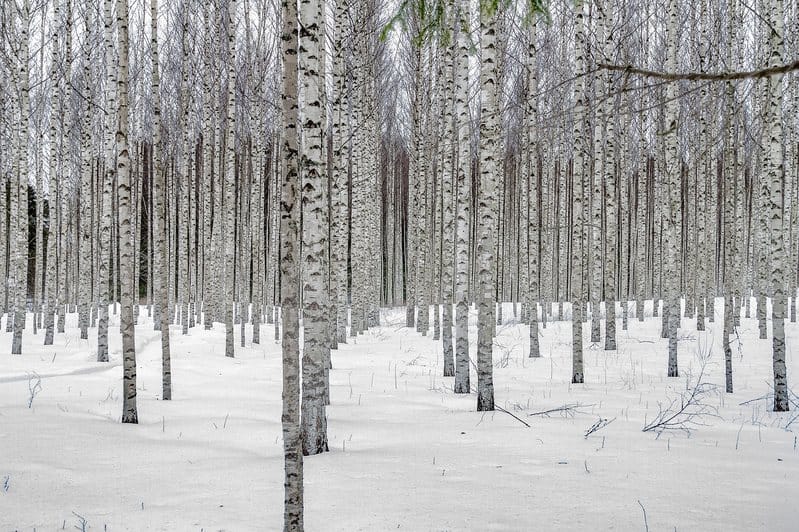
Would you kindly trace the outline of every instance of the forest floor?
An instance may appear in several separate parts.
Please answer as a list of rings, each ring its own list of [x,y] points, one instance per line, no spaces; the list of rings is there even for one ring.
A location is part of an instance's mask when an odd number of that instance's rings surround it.
[[[496,404],[508,412],[476,413],[476,395],[454,395],[452,378],[442,378],[441,344],[404,327],[404,309],[383,311],[383,324],[334,351],[328,426],[330,453],[305,459],[305,525],[311,531],[671,530],[796,530],[799,497],[798,400],[793,395],[792,413],[771,413],[771,340],[758,340],[756,320],[743,318],[733,356],[735,393],[725,394],[720,318],[697,334],[694,320],[683,318],[679,348],[680,378],[666,378],[667,340],[659,339],[660,319],[630,320],[630,331],[618,331],[618,351],[607,352],[586,342],[584,385],[571,385],[571,322],[550,322],[540,335],[542,359],[527,359],[528,328],[513,318],[512,305],[505,305],[506,324],[499,327],[494,351]],[[25,331],[23,356],[8,356],[11,337],[2,323],[0,374],[0,531],[280,530],[282,526],[281,355],[270,324],[262,327],[262,345],[248,344],[231,359],[224,357],[224,328],[219,324],[209,332],[197,326],[183,337],[178,326],[172,329],[173,401],[160,401],[160,344],[145,310],[137,330],[139,426],[120,424],[122,374],[119,336],[111,329],[111,363],[96,363],[96,329],[90,329],[90,340],[79,340],[75,314],[68,317],[67,335],[57,335],[55,346],[41,346],[43,335]],[[705,412],[691,432],[643,432],[641,428],[699,378],[702,354],[709,352],[700,407]],[[786,323],[789,384],[799,380],[799,325]],[[601,418],[610,423],[586,438],[585,432]],[[40,388],[29,407],[30,390],[40,377]],[[472,316],[472,357],[476,344],[476,327]],[[533,414],[566,406],[566,410],[538,416]]]

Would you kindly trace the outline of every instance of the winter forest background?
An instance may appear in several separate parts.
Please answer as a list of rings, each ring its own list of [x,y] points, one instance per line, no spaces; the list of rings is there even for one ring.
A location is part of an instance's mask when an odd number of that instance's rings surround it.
[[[0,527],[4,530],[567,530],[795,530],[799,471],[799,401],[789,378],[799,372],[797,310],[799,279],[799,2],[793,0],[211,0],[0,0]]]

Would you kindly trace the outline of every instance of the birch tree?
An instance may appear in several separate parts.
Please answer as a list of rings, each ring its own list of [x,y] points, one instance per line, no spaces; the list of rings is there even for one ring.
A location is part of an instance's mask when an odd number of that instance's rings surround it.
[[[61,84],[57,77],[57,69],[60,64],[61,28],[60,22],[61,16],[61,0],[55,0],[54,5],[53,21],[51,27],[51,64],[50,68],[51,90],[51,99],[49,133],[49,163],[48,212],[47,229],[48,237],[45,260],[47,267],[44,289],[44,296],[45,332],[44,345],[52,345],[54,340],[55,316],[58,305],[58,289],[57,248],[59,220],[58,213],[58,198],[59,178],[58,155],[60,142],[57,142],[59,119],[64,117],[60,114],[60,92]],[[5,198],[5,188],[3,184],[2,195]],[[0,260],[5,263],[4,256]],[[0,246],[4,247],[4,240]]]
[[[774,387],[774,411],[789,411],[789,402],[787,380],[785,336],[784,324],[785,316],[785,296],[784,292],[785,276],[784,268],[785,252],[783,219],[784,215],[784,175],[783,144],[784,140],[781,114],[783,94],[782,74],[769,77],[767,91],[768,97],[765,127],[769,129],[764,168],[768,179],[769,195],[769,214],[771,237],[770,275],[771,279],[773,336],[772,343]],[[771,0],[769,4],[770,21],[769,28],[769,66],[776,67],[782,64],[784,43],[784,8],[782,0]]]
[[[107,72],[105,96],[105,105],[108,110],[106,115],[104,144],[105,148],[105,172],[102,182],[102,193],[100,207],[101,222],[100,227],[99,250],[100,257],[99,280],[100,297],[98,331],[98,347],[97,358],[99,362],[108,362],[108,320],[109,298],[108,294],[110,265],[110,247],[111,241],[110,234],[112,221],[111,204],[111,197],[114,179],[115,161],[115,127],[116,115],[113,111],[116,107],[115,83],[116,79],[116,55],[113,42],[113,35],[112,0],[104,0],[104,42],[106,50],[105,57]]]
[[[236,13],[237,0],[228,0],[226,16],[226,27],[228,43],[227,102],[225,145],[224,180],[224,189],[226,208],[224,250],[225,293],[223,302],[226,336],[225,356],[233,358],[235,353],[234,338],[234,292],[235,244],[235,210],[233,206],[235,199],[235,153],[236,115],[235,103],[236,81],[236,49],[235,45]]]
[[[455,105],[457,140],[457,175],[455,187],[456,200],[455,243],[455,296],[456,308],[455,341],[455,393],[470,393],[470,368],[468,326],[469,302],[469,254],[471,190],[470,128],[468,102],[469,98],[469,37],[465,30],[471,17],[469,3],[461,3],[456,15],[459,28],[456,36],[457,50],[455,69]]]
[[[528,38],[526,59],[527,73],[527,91],[525,115],[525,135],[527,135],[526,174],[529,203],[528,227],[521,230],[525,233],[524,239],[528,245],[528,255],[527,264],[521,266],[529,271],[529,282],[527,302],[529,315],[529,337],[530,341],[529,358],[540,357],[538,317],[540,266],[539,258],[541,237],[541,228],[539,206],[541,199],[541,178],[538,168],[537,134],[538,120],[538,79],[536,59],[536,37],[537,23],[534,12],[529,15],[531,19],[531,33]]]
[[[15,269],[11,287],[14,294],[14,310],[11,354],[22,354],[22,334],[26,324],[28,282],[27,284],[28,258],[28,190],[29,174],[28,149],[30,118],[30,85],[29,76],[30,54],[29,42],[31,13],[29,0],[24,0],[22,4],[20,42],[18,54],[18,65],[17,75],[19,87],[19,128],[17,133],[12,132],[17,147],[15,155],[16,171],[12,171],[12,180],[14,175],[18,176],[18,182],[12,181],[11,222],[11,226],[16,228],[16,235],[10,233],[11,237],[16,236],[15,259],[12,264]]]
[[[479,283],[478,302],[478,335],[477,358],[478,392],[477,411],[494,410],[493,363],[492,359],[495,303],[494,229],[496,205],[495,206],[498,141],[500,122],[497,82],[496,31],[498,13],[490,6],[481,6],[480,23],[480,39],[481,59],[480,76],[481,98],[480,131],[480,184],[478,202],[478,224],[479,238],[477,246]]]
[[[573,132],[574,152],[572,164],[572,169],[575,193],[573,207],[572,242],[578,242],[582,236],[582,183],[585,170],[585,162],[586,145],[583,134],[584,123],[585,101],[583,73],[585,69],[585,29],[584,24],[585,8],[583,2],[579,0],[575,3],[574,40],[574,53],[576,78],[574,84],[574,96],[575,102],[574,109]],[[583,363],[582,304],[581,284],[579,275],[580,261],[578,253],[572,253],[572,260],[572,324],[572,340],[573,344],[572,371],[572,383],[584,383]]]
[[[118,55],[117,93],[116,172],[119,195],[119,233],[121,301],[120,328],[122,336],[123,371],[123,404],[122,423],[138,423],[138,416],[136,400],[136,360],[135,329],[133,321],[133,308],[136,303],[134,296],[132,222],[131,188],[130,179],[130,159],[128,146],[128,0],[116,0],[117,43]]]
[[[303,451],[300,427],[300,385],[299,314],[299,215],[301,206],[298,200],[299,195],[298,68],[298,25],[297,3],[293,0],[282,0],[281,7],[282,26],[281,31],[281,52],[283,65],[281,103],[283,129],[282,174],[280,213],[280,232],[283,240],[280,249],[280,271],[281,275],[280,296],[282,311],[282,360],[283,364],[282,421],[285,477],[284,482],[284,531],[298,532],[303,530]]]
[[[326,263],[327,199],[324,193],[325,172],[323,160],[324,132],[322,123],[324,106],[323,77],[324,34],[323,30],[324,0],[300,0],[299,24],[303,27],[299,40],[299,74],[303,98],[303,107],[301,111],[301,135],[303,139],[300,154],[300,166],[302,174],[302,186],[303,226],[302,230],[304,343],[302,369],[303,394],[302,407],[302,426],[303,454],[312,455],[327,451],[327,425],[325,409],[326,369],[324,365],[328,345],[326,341],[327,325],[324,313],[328,303],[327,284],[325,280]]]
[[[161,109],[160,86],[160,67],[158,43],[158,0],[151,0],[150,5],[151,56],[153,111],[153,122],[152,157],[153,165],[155,212],[153,217],[154,225],[153,233],[155,237],[154,259],[155,272],[153,278],[155,282],[156,307],[160,310],[154,314],[154,320],[159,320],[158,326],[161,336],[162,370],[162,400],[172,400],[171,379],[170,312],[168,292],[168,270],[167,231],[164,200],[166,195],[164,173],[161,156]]]
[[[455,366],[453,350],[453,279],[455,272],[455,211],[456,205],[455,184],[455,146],[453,142],[455,134],[453,115],[455,85],[455,63],[454,50],[457,40],[450,43],[442,43],[443,48],[444,78],[441,82],[444,86],[443,122],[444,136],[442,151],[443,158],[441,175],[442,229],[443,235],[441,253],[441,284],[443,309],[441,325],[442,329],[443,375],[446,377],[455,375]]]
[[[665,135],[666,164],[665,169],[668,181],[667,242],[668,272],[671,280],[668,285],[665,304],[668,304],[668,377],[679,377],[677,354],[677,332],[680,316],[680,298],[676,281],[678,273],[677,214],[679,206],[680,166],[677,156],[677,135],[678,123],[676,95],[677,88],[675,83],[671,83],[666,86],[665,105]],[[677,27],[678,21],[678,13],[677,0],[669,0],[667,30],[667,58],[666,67],[669,72],[676,72],[678,39]]]

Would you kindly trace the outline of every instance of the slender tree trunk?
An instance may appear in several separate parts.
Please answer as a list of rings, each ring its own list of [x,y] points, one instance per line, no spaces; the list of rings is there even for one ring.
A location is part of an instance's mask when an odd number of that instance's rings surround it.
[[[297,5],[294,0],[282,0],[282,50],[283,68],[281,104],[283,120],[283,165],[280,210],[280,270],[281,276],[280,293],[283,333],[282,339],[283,393],[282,421],[285,469],[284,490],[284,531],[299,532],[303,530],[303,464],[302,441],[300,430],[300,378],[299,321],[299,211],[298,134],[298,26]]]
[[[538,108],[538,83],[536,59],[536,30],[535,13],[531,13],[533,21],[527,47],[527,64],[528,70],[526,108],[526,122],[525,133],[527,137],[525,178],[527,182],[529,208],[524,204],[521,208],[528,208],[527,226],[521,229],[528,253],[527,264],[521,265],[528,273],[527,278],[530,286],[525,285],[528,295],[526,299],[529,324],[529,358],[541,357],[539,344],[538,313],[538,303],[540,299],[539,279],[540,275],[539,259],[541,236],[540,209],[542,195],[537,146]]]
[[[606,320],[605,325],[605,350],[616,350],[616,301],[618,240],[617,236],[619,219],[618,215],[616,174],[615,119],[610,112],[606,113],[606,119],[603,169],[604,173],[606,222],[605,237],[605,263],[604,288]],[[610,2],[603,2],[602,8],[607,12],[602,18],[602,23],[604,27],[604,57],[609,58],[614,52],[613,33],[610,28],[610,24],[613,17],[612,6]],[[606,87],[609,91],[613,87],[612,78],[612,73],[608,72]],[[611,109],[610,100],[604,102],[604,107],[607,111]]]
[[[495,303],[495,259],[494,240],[498,168],[497,157],[499,144],[500,110],[498,100],[496,54],[496,38],[497,14],[481,13],[480,37],[481,57],[480,75],[481,97],[480,140],[480,184],[478,200],[479,239],[477,245],[479,282],[478,297],[478,335],[477,358],[478,393],[477,411],[494,411],[493,366],[492,358]]]
[[[348,308],[347,249],[348,215],[347,211],[349,198],[347,168],[345,164],[345,133],[347,114],[346,104],[344,97],[347,89],[344,41],[345,31],[348,27],[349,7],[349,0],[336,0],[335,7],[333,65],[333,87],[332,154],[333,160],[332,169],[331,204],[332,208],[331,219],[332,226],[331,281],[336,298],[335,334],[337,343],[346,343]]]
[[[695,252],[696,262],[696,278],[697,310],[696,323],[697,331],[705,331],[705,299],[708,295],[706,267],[710,250],[707,244],[708,222],[707,204],[708,162],[711,157],[706,151],[710,145],[708,137],[708,115],[705,105],[707,98],[707,87],[703,86],[700,91],[699,104],[699,121],[700,129],[697,149],[699,156],[697,160],[696,197],[696,233],[697,243]],[[699,49],[700,69],[703,73],[707,66],[706,48],[702,43],[708,42],[708,29],[710,25],[707,19],[707,0],[700,0],[700,45]]]
[[[580,240],[583,233],[582,223],[583,217],[583,208],[582,185],[586,171],[585,165],[586,143],[583,131],[585,124],[585,82],[582,76],[585,70],[585,34],[584,17],[585,9],[582,0],[577,0],[575,7],[575,71],[578,77],[575,82],[574,95],[575,102],[574,111],[574,145],[572,169],[574,186],[572,237],[572,242],[576,243]],[[580,253],[573,249],[571,260],[572,264],[571,297],[573,306],[572,313],[572,384],[584,383],[583,362],[582,314],[583,305],[580,276]]]
[[[189,67],[188,32],[188,19],[187,4],[183,3],[180,16],[181,48],[182,53],[180,86],[178,103],[180,117],[179,124],[181,151],[179,155],[179,194],[177,200],[180,206],[176,213],[179,217],[178,230],[178,273],[179,277],[178,294],[182,335],[188,334],[190,309],[189,300],[190,287],[189,258],[191,243],[190,238],[191,228],[189,212],[191,198],[190,189],[190,142],[188,129],[189,101],[188,72]],[[231,57],[231,62],[235,63],[235,58]]]
[[[44,345],[52,345],[54,339],[55,315],[58,304],[58,289],[57,246],[59,231],[58,203],[59,171],[57,156],[61,148],[60,143],[56,143],[56,129],[59,123],[59,118],[64,119],[60,112],[60,83],[56,81],[57,70],[60,65],[60,42],[59,35],[61,15],[61,0],[54,0],[54,21],[59,21],[52,24],[52,58],[50,76],[53,83],[51,98],[49,141],[50,146],[49,169],[47,241],[45,260],[47,267],[47,273],[45,281],[44,311],[45,315],[45,332]],[[0,188],[3,198],[5,198],[5,182]],[[2,264],[0,268],[6,264],[4,255],[0,260]],[[5,238],[3,238],[0,247],[5,248]]]
[[[217,101],[212,92],[212,78],[210,56],[211,44],[214,38],[209,19],[210,6],[206,2],[203,6],[203,20],[204,36],[203,43],[206,49],[203,55],[203,93],[203,170],[204,192],[203,200],[204,220],[203,283],[203,319],[205,331],[213,327],[214,313],[217,309],[218,270],[216,261],[220,214],[217,201],[219,187],[213,184],[218,181],[218,172],[214,174],[218,153],[214,148],[215,142],[219,137],[215,134],[219,124],[216,104],[211,103]],[[214,119],[216,126],[211,125]]]
[[[455,166],[455,133],[453,115],[453,110],[455,91],[455,48],[457,41],[445,45],[444,54],[444,71],[445,97],[443,118],[444,122],[442,186],[442,229],[443,233],[441,259],[441,277],[443,310],[442,319],[443,376],[455,376],[455,365],[453,349],[453,281],[455,274],[455,211],[456,207]]]
[[[14,263],[15,277],[12,286],[15,296],[13,329],[11,354],[22,354],[22,335],[26,320],[28,283],[27,279],[29,226],[28,221],[28,194],[29,172],[28,152],[29,140],[29,126],[31,110],[29,94],[29,68],[30,54],[29,50],[30,12],[30,0],[24,0],[23,4],[20,55],[21,60],[18,72],[19,79],[20,103],[19,109],[20,115],[19,135],[16,139],[17,144],[16,157],[16,172],[12,171],[12,179],[16,173],[19,177],[18,184],[12,182],[12,187],[18,186],[16,206],[12,200],[12,226],[16,225],[17,249],[17,259]]]
[[[237,0],[228,0],[226,23],[228,43],[227,110],[227,129],[225,137],[225,156],[224,179],[225,209],[226,215],[224,253],[225,290],[221,302],[224,307],[226,338],[225,356],[233,358],[235,353],[234,326],[234,296],[235,292],[234,281],[235,255],[235,167],[236,163],[235,148],[236,119],[235,114],[236,67],[235,38]]]
[[[91,200],[92,180],[92,164],[93,152],[91,145],[93,107],[96,102],[92,102],[92,89],[93,81],[90,72],[90,67],[92,63],[91,47],[84,46],[83,83],[83,93],[87,98],[84,106],[82,135],[80,184],[78,200],[79,204],[78,215],[78,245],[79,257],[77,269],[78,277],[78,304],[80,339],[88,339],[88,329],[90,325],[91,311],[92,276],[94,268],[92,262],[92,204]],[[90,10],[84,10],[84,31],[87,36],[91,34],[91,23],[89,19]]]
[[[679,204],[681,166],[677,153],[677,135],[678,121],[676,96],[677,88],[675,83],[670,83],[666,89],[666,170],[668,182],[668,200],[669,204],[667,228],[668,249],[663,251],[667,254],[668,274],[671,279],[668,285],[665,302],[668,306],[668,377],[679,377],[677,351],[677,338],[680,316],[680,297],[678,285],[679,273],[677,230],[677,219]],[[678,42],[677,24],[678,20],[677,0],[670,0],[668,13],[667,34],[667,71],[676,72],[676,58]]]
[[[457,160],[455,242],[455,294],[456,310],[455,351],[455,374],[454,393],[470,393],[470,368],[468,326],[469,302],[469,257],[470,229],[469,225],[472,190],[471,175],[469,106],[469,36],[465,30],[471,17],[469,3],[461,3],[457,19],[461,21],[457,35],[457,54],[455,68],[455,104],[457,135]]]
[[[123,381],[123,404],[122,423],[138,423],[136,399],[136,366],[135,331],[133,320],[134,292],[131,189],[130,178],[130,160],[128,149],[128,0],[117,0],[117,16],[118,66],[117,87],[118,105],[116,141],[116,152],[117,156],[116,171],[119,195],[119,232],[121,303],[121,326],[124,377]]]
[[[782,74],[768,78],[768,97],[765,127],[769,129],[765,169],[769,185],[769,207],[768,212],[771,234],[770,251],[770,269],[772,301],[774,401],[774,411],[789,411],[789,394],[787,380],[785,334],[784,326],[785,314],[785,298],[784,287],[785,281],[784,262],[786,253],[784,241],[784,172],[783,147],[784,139],[781,115],[783,88],[782,79]],[[769,45],[770,51],[769,66],[775,67],[783,64],[782,52],[784,47],[783,21],[784,17],[783,0],[770,0],[771,31],[769,33]]]
[[[58,324],[57,333],[64,333],[65,327],[66,306],[68,302],[68,273],[67,263],[68,250],[66,245],[69,222],[69,210],[68,195],[59,190],[60,200],[58,204],[60,216],[59,238],[59,260],[60,266],[58,274],[58,286],[57,291],[59,295],[57,305]],[[66,79],[71,79],[72,75],[72,7],[71,0],[66,0],[65,49]],[[71,101],[72,88],[70,83],[64,83],[64,102]],[[61,114],[62,139],[65,135],[65,127],[66,118]]]
[[[154,264],[156,270],[153,277],[155,282],[155,292],[157,300],[159,327],[161,335],[162,369],[162,400],[172,399],[170,332],[170,313],[168,290],[168,251],[167,247],[168,231],[166,222],[165,205],[166,192],[164,171],[161,156],[161,117],[160,74],[158,40],[158,0],[150,0],[151,18],[151,52],[153,115],[153,135],[152,150],[155,209],[153,218],[154,224],[153,233],[155,237],[154,249],[155,257]]]
[[[33,333],[38,335],[38,330],[41,326],[44,275],[43,277],[43,251],[44,229],[43,225],[44,211],[44,181],[43,160],[44,130],[40,123],[38,130],[38,143],[36,147],[36,209],[35,213],[36,221],[34,231],[35,244],[33,277]],[[42,43],[46,42],[46,23],[48,12],[46,3],[41,10],[40,37]],[[39,48],[39,78],[44,80],[44,45]]]
[[[108,75],[106,93],[106,107],[109,111],[106,116],[105,133],[105,171],[102,181],[102,192],[100,206],[100,213],[101,219],[99,245],[100,264],[99,273],[99,296],[98,349],[97,358],[99,362],[108,362],[108,293],[110,264],[111,196],[114,178],[115,162],[115,130],[116,114],[110,110],[116,109],[116,70],[115,66],[116,56],[113,43],[112,16],[112,0],[104,0],[105,45],[106,49],[105,57]]]
[[[302,429],[303,453],[307,456],[327,451],[327,426],[325,408],[325,351],[328,347],[326,336],[327,327],[324,312],[328,303],[327,284],[325,280],[326,263],[327,203],[324,191],[325,176],[323,157],[324,137],[322,124],[324,104],[324,97],[321,68],[324,53],[323,28],[324,0],[301,0],[299,20],[303,30],[300,34],[300,80],[306,104],[301,116],[303,142],[301,151],[300,166],[302,172],[303,202],[302,256],[303,260],[303,315],[304,345],[302,363]]]

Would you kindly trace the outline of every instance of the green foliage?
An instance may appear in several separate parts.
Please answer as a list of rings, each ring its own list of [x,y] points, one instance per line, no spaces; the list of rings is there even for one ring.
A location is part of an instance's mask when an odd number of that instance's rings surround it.
[[[389,20],[380,33],[380,40],[385,41],[392,30],[398,25],[406,32],[408,28],[408,23],[412,18],[420,23],[418,30],[412,37],[412,41],[415,46],[420,46],[428,39],[439,38],[445,44],[451,41],[451,24],[448,15],[452,15],[447,8],[453,9],[452,3],[447,0],[403,0],[397,11]]]
[[[534,22],[534,18],[538,16],[543,17],[548,24],[551,20],[550,14],[547,6],[544,0],[526,0],[528,7],[523,20],[525,25],[530,25]]]
[[[450,0],[403,0],[397,9],[380,32],[380,40],[385,41],[390,33],[398,26],[404,31],[408,31],[410,19],[418,22],[418,28],[411,37],[414,46],[420,46],[429,40],[438,39],[444,46],[451,42],[453,28],[458,17],[457,2]],[[501,10],[516,11],[517,2],[524,2],[524,24],[531,24],[536,16],[543,16],[548,22],[549,14],[545,0],[480,0],[480,12],[482,17],[490,18],[497,15]],[[464,20],[457,20],[461,30],[469,32],[468,21]]]

